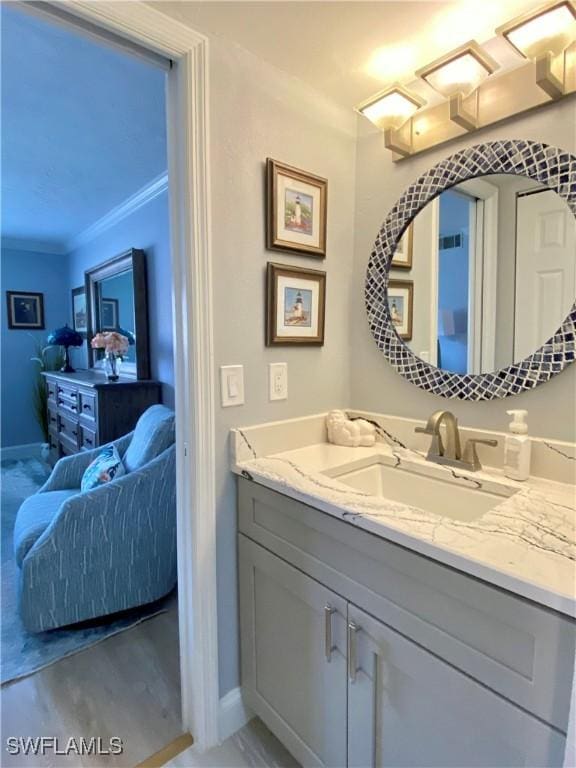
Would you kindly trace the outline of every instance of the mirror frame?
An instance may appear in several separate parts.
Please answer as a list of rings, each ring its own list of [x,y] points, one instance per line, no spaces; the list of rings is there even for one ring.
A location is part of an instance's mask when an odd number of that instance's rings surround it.
[[[475,145],[450,156],[423,174],[403,194],[389,213],[378,234],[367,268],[365,288],[365,301],[369,325],[377,346],[399,374],[420,388],[443,397],[477,401],[508,397],[536,387],[564,370],[576,357],[576,301],[559,329],[534,353],[522,360],[490,373],[472,374],[456,374],[437,368],[417,357],[398,335],[391,320],[388,304],[388,286],[391,261],[401,237],[418,212],[442,192],[465,180],[492,174],[507,174],[526,177],[539,182],[557,192],[576,217],[576,156],[549,145],[525,140],[502,140]]]
[[[103,280],[131,269],[133,273],[134,299],[134,317],[136,359],[136,363],[123,363],[122,368],[122,375],[134,377],[140,380],[150,378],[150,369],[148,331],[148,311],[146,265],[144,250],[131,248],[121,254],[90,269],[85,272],[85,286],[87,306],[88,329],[87,330],[89,367],[93,369],[97,358],[89,343],[97,329],[97,283]]]

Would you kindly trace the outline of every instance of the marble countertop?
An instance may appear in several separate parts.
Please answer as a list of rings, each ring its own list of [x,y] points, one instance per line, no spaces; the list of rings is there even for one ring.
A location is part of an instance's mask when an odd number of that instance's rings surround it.
[[[576,495],[574,486],[534,477],[523,483],[508,480],[498,469],[473,473],[432,464],[418,451],[394,443],[394,439],[366,448],[351,448],[322,443],[259,457],[242,430],[235,430],[238,446],[232,468],[237,473],[362,529],[571,617],[576,617]],[[474,490],[496,494],[495,505],[477,519],[465,520],[441,515],[349,487],[336,478],[343,467],[360,469],[376,462],[398,469],[448,481]]]

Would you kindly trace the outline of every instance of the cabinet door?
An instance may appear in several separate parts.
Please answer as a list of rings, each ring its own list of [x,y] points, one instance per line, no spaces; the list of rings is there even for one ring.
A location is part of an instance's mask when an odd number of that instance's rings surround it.
[[[561,734],[489,690],[406,638],[350,604],[348,616],[349,674],[348,765],[356,768],[418,766],[458,767],[561,766],[565,739]]]
[[[246,701],[302,765],[338,768],[346,765],[347,684],[346,679],[346,601],[244,536],[239,535],[240,585],[242,689]]]

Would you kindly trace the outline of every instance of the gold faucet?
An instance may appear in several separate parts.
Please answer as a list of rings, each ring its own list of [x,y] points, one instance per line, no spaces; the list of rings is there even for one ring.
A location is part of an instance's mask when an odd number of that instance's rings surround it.
[[[432,439],[426,460],[440,464],[458,467],[470,471],[477,471],[482,469],[476,450],[476,444],[484,444],[495,448],[499,442],[489,439],[469,439],[466,444],[464,454],[462,454],[459,430],[457,419],[452,412],[445,410],[437,410],[430,416],[425,427],[416,427],[415,432],[431,435]],[[444,442],[441,431],[441,424],[445,424],[446,445]]]

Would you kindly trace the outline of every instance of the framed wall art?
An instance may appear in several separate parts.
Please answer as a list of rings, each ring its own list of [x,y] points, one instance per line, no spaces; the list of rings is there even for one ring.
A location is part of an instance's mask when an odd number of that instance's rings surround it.
[[[404,340],[412,340],[413,313],[413,281],[390,280],[388,284],[388,304],[390,315],[393,325],[399,337]]]
[[[274,250],[291,251],[318,258],[324,258],[326,254],[327,198],[327,180],[268,158],[266,167],[267,177],[267,213],[266,232],[267,248]]]
[[[86,338],[87,334],[87,314],[86,295],[84,286],[81,286],[72,290],[72,328]]]
[[[44,310],[43,293],[18,291],[6,291],[7,305],[8,325],[8,329],[36,330],[45,330]]]
[[[411,223],[399,241],[393,256],[391,263],[391,268],[394,268],[410,270],[412,268],[413,260],[413,226]]]
[[[267,263],[267,286],[266,341],[267,346],[299,344],[323,345],[324,341],[326,273],[321,271],[308,269],[273,263]]]
[[[102,330],[105,331],[117,330],[119,326],[119,300],[112,298],[101,298],[101,318]]]

